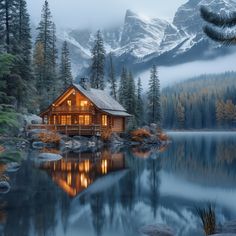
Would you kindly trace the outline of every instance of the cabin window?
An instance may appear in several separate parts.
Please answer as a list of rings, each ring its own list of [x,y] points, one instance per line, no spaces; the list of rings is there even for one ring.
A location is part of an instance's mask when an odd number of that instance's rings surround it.
[[[69,115],[67,116],[61,116],[61,125],[71,125],[71,116]]]
[[[57,117],[54,115],[53,118],[53,124],[55,125],[57,123],[56,120]]]
[[[61,125],[66,125],[66,116],[61,116]]]
[[[102,126],[107,126],[108,124],[108,122],[107,115],[102,115]]]
[[[67,103],[70,108],[72,104],[72,101],[71,100],[67,100]]]
[[[84,117],[85,116],[81,115],[79,117],[79,124],[82,125],[84,124]]]
[[[67,124],[70,125],[72,124],[71,117],[69,114],[67,117]]]
[[[84,100],[83,100],[79,102],[81,103],[80,104],[81,110],[86,110],[88,106],[88,101]]]
[[[91,123],[91,116],[89,115],[79,115],[79,124],[82,125],[90,125]]]
[[[84,118],[85,123],[84,121],[85,126],[86,125],[89,125],[90,123],[90,116],[89,115],[85,115]]]

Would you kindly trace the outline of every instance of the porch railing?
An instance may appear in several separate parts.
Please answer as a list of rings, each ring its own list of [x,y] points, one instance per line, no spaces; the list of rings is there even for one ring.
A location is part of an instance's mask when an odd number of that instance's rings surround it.
[[[34,125],[30,125],[28,126],[28,130],[37,129],[44,129],[58,132],[63,134],[72,135],[93,135],[100,136],[101,134],[101,126],[99,125],[58,125],[40,124],[36,124]]]

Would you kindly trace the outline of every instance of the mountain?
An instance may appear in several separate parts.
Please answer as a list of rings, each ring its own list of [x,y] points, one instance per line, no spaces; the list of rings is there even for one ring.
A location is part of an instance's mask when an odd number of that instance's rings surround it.
[[[114,61],[119,70],[124,65],[137,72],[147,69],[153,64],[168,66],[196,60],[204,60],[214,58],[231,52],[231,48],[217,44],[209,40],[204,34],[202,30],[203,22],[200,16],[199,9],[201,5],[205,5],[215,12],[224,13],[236,8],[236,3],[232,0],[189,0],[188,2],[179,7],[171,23],[157,18],[153,19],[141,16],[128,9],[125,15],[124,25],[101,30],[104,40],[105,47],[107,53],[112,52],[114,57]],[[86,73],[86,69],[89,65],[91,55],[90,52],[93,44],[94,36],[96,32],[88,29],[82,30],[64,30],[58,35],[59,41],[67,40],[71,48],[72,56],[72,65],[74,74],[82,75]]]

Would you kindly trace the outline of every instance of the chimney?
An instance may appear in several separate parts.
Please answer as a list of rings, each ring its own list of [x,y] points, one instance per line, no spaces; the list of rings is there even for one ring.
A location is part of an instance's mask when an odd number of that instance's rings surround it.
[[[80,78],[80,79],[79,83],[81,87],[82,87],[86,90],[90,90],[91,86],[90,87],[90,82],[88,78]]]

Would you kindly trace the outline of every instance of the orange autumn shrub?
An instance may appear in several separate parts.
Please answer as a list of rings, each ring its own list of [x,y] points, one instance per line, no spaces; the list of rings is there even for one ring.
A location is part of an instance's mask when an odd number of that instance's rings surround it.
[[[104,129],[101,134],[101,137],[102,141],[106,142],[110,140],[111,139],[112,131],[111,129]]]
[[[45,143],[53,143],[58,144],[60,143],[61,139],[60,135],[56,132],[51,132],[43,133],[44,132],[38,134],[38,136],[39,140]]]
[[[147,138],[151,137],[151,133],[145,129],[141,128],[142,129],[138,129],[131,132],[131,138],[132,140],[137,142],[141,142],[146,138]]]
[[[169,139],[168,135],[164,133],[162,133],[158,134],[158,136],[159,140],[165,142],[163,141],[168,141]]]

